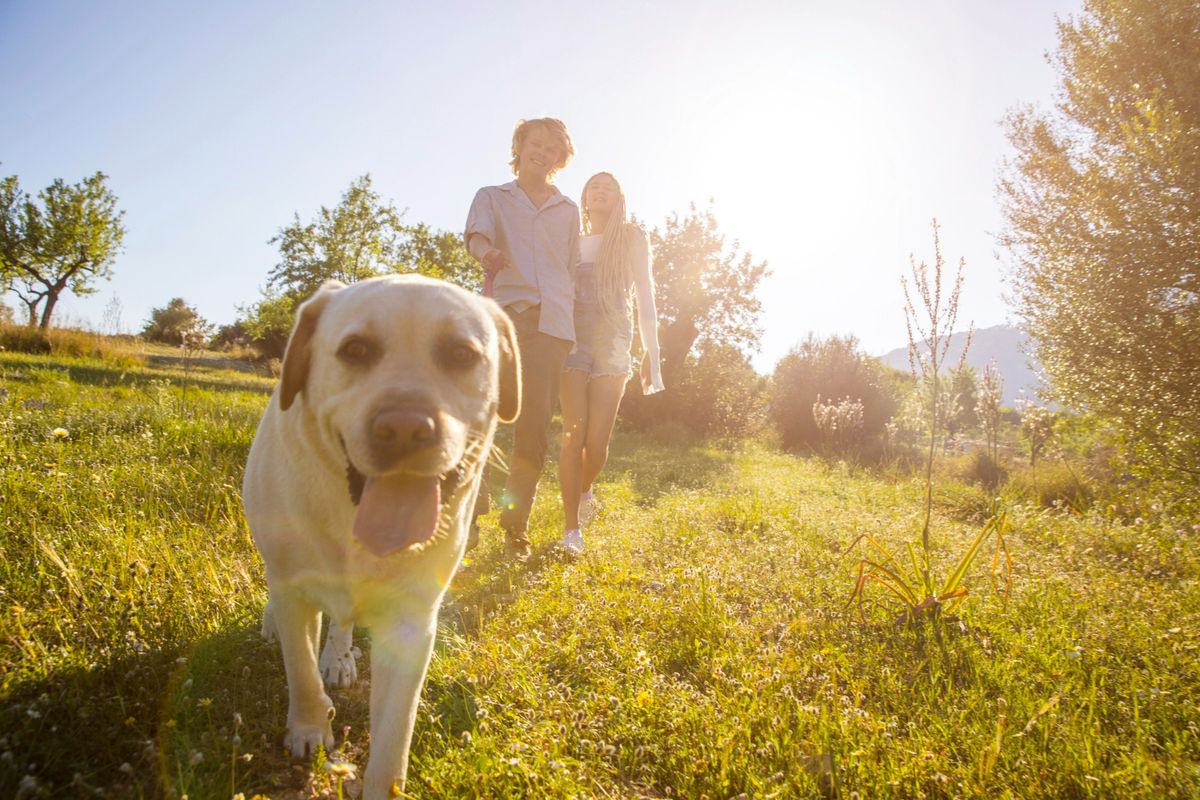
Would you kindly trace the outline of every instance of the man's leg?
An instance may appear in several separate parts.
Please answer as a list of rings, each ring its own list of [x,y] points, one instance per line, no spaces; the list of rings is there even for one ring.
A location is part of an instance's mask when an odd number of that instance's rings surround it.
[[[530,513],[549,445],[548,429],[559,387],[559,382],[564,362],[571,346],[568,341],[537,332],[539,308],[534,308],[518,314],[511,314],[517,331],[522,363],[522,411],[515,424],[513,451],[502,503],[500,522],[506,533],[506,551],[519,558],[528,556],[530,546],[526,533]]]

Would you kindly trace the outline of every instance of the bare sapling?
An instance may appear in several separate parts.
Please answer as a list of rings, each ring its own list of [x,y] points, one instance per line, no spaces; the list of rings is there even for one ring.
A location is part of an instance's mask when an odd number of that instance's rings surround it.
[[[1028,446],[1030,471],[1032,475],[1034,494],[1040,502],[1041,494],[1038,488],[1037,473],[1037,466],[1038,460],[1051,442],[1054,432],[1054,414],[1047,409],[1028,400],[1022,409],[1021,432]]]
[[[181,405],[185,412],[187,407],[187,394],[190,382],[193,363],[197,355],[203,350],[207,337],[207,332],[203,323],[196,319],[180,333],[180,349],[183,363],[184,375]]]
[[[999,464],[999,444],[1000,412],[1003,382],[996,360],[992,359],[985,368],[979,400],[980,416],[985,436],[986,445],[988,454],[994,464]]]

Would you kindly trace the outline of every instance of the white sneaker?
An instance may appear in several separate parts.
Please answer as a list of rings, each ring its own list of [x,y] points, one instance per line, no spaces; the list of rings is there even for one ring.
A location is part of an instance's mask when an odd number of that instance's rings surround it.
[[[568,554],[576,556],[581,555],[584,550],[584,542],[582,532],[578,528],[566,531],[560,545]]]
[[[590,489],[585,493],[581,494],[578,513],[578,517],[581,528],[589,525],[593,519],[598,508],[599,504],[592,489]]]

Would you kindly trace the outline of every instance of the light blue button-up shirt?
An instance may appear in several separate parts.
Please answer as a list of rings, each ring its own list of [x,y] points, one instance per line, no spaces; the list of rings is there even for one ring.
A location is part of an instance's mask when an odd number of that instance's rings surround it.
[[[499,304],[518,312],[540,304],[539,331],[569,341],[575,341],[573,310],[575,268],[579,260],[580,220],[577,205],[557,190],[540,208],[536,207],[515,181],[503,185],[484,187],[477,192],[469,211],[465,233],[467,244],[473,234],[481,234],[504,254],[510,266],[503,269],[494,277],[493,296]]]

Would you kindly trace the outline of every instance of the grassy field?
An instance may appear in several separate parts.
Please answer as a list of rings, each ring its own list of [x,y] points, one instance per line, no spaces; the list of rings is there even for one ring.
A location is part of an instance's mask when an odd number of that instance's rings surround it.
[[[1200,796],[1200,526],[1160,518],[1121,522],[1096,511],[1083,516],[1017,505],[1010,510],[1014,584],[1007,603],[990,588],[985,560],[968,580],[973,596],[940,633],[894,625],[884,609],[848,607],[857,557],[844,551],[861,532],[898,547],[920,527],[922,493],[918,480],[792,458],[755,445],[701,446],[619,433],[600,495],[604,504],[581,560],[565,561],[553,549],[561,522],[552,490],[543,493],[533,519],[534,559],[515,569],[499,560],[499,537],[490,527],[448,597],[414,740],[408,787],[412,797],[785,798],[1045,797],[1178,798]],[[272,382],[236,372],[166,370],[0,353],[0,797],[251,798],[353,797],[358,787],[324,762],[291,763],[280,747],[286,712],[281,656],[257,636],[266,587],[237,499],[242,465]],[[939,490],[934,535],[942,572],[977,532],[987,500],[979,489],[953,483]],[[368,749],[366,682],[334,694],[339,758],[362,766]]]

